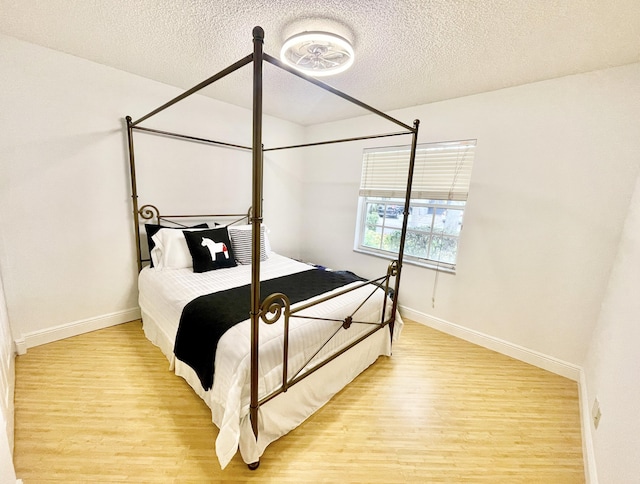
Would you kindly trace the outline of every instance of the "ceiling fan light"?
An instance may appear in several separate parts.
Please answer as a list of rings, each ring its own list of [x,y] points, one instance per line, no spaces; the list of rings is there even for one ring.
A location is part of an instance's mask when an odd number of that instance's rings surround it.
[[[304,73],[315,77],[328,76],[346,71],[354,63],[354,51],[350,43],[342,37],[328,32],[305,32],[291,36],[284,42],[280,53],[280,58],[287,65]]]

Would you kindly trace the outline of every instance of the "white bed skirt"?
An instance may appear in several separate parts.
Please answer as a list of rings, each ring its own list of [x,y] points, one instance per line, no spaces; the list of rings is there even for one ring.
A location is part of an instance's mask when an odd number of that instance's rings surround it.
[[[336,394],[382,355],[391,356],[391,345],[389,328],[383,328],[300,382],[259,408],[259,430],[257,442],[254,436],[251,425],[248,406],[240,409],[240,415],[230,416],[240,420],[240,428],[231,433],[221,431],[216,441],[216,453],[223,469],[239,449],[243,460],[247,464],[257,462],[268,445],[295,428],[331,399]],[[219,429],[231,427],[223,425],[224,408],[210,397],[212,392],[204,390],[194,370],[187,365],[174,358],[173,351],[174,342],[150,316],[142,311],[144,334],[151,342],[160,348],[170,362],[170,369],[186,380],[193,389],[211,409],[213,422]],[[394,341],[399,336],[402,326],[402,321],[397,313],[394,335]]]

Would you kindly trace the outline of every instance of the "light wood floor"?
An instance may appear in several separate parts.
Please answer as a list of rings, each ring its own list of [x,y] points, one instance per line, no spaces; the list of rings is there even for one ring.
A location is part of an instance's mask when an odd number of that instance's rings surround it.
[[[179,482],[342,483],[475,482],[584,483],[577,386],[574,382],[408,321],[390,359],[384,356],[306,422],[268,447],[257,471],[249,471],[238,455],[222,472],[213,451],[217,430],[211,422],[209,410],[181,378],[168,371],[168,361],[143,335],[140,322],[128,323],[35,348],[17,358],[15,404],[15,464],[18,477],[27,484],[53,482]]]

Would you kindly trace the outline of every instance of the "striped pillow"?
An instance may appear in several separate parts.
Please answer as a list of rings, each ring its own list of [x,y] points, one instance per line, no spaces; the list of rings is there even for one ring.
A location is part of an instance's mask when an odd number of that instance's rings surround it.
[[[251,264],[252,244],[252,225],[244,225],[242,226],[228,226],[228,231],[230,236],[232,248],[237,262],[241,264]],[[268,258],[266,246],[267,242],[266,241],[265,226],[262,224],[261,229],[260,254],[260,261],[264,261]]]

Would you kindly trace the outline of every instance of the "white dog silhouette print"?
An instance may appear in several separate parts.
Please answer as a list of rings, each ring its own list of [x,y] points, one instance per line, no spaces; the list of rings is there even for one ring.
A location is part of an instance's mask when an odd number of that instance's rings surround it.
[[[215,242],[211,239],[203,237],[201,245],[207,248],[210,252],[211,257],[212,261],[216,261],[216,253],[222,253],[226,259],[229,259],[229,255],[227,247],[225,243],[219,242],[221,243]]]

